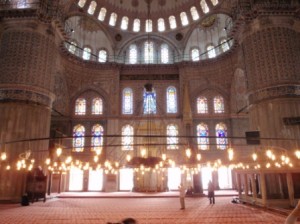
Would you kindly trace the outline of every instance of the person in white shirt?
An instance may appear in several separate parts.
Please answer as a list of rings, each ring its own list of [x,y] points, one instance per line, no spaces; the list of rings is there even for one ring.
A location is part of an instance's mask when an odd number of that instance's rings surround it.
[[[185,208],[185,196],[186,192],[185,188],[182,183],[181,183],[179,187],[178,186],[179,190],[179,194],[180,200],[181,210],[184,210]]]

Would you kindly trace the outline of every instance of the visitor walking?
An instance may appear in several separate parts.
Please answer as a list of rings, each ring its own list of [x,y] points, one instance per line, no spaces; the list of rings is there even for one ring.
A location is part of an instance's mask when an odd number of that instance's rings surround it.
[[[214,190],[214,186],[211,180],[210,180],[208,184],[208,197],[210,201],[210,204],[215,204],[215,199]]]
[[[178,186],[179,190],[179,194],[180,200],[181,210],[184,210],[185,208],[185,195],[186,191],[185,193],[185,188],[182,183],[181,183],[179,187]]]

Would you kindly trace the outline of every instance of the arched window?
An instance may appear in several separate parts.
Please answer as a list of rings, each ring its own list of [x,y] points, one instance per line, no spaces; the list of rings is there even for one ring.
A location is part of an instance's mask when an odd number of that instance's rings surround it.
[[[216,140],[217,148],[220,149],[225,150],[227,147],[228,142],[227,137],[227,129],[225,124],[224,123],[220,123],[216,125]]]
[[[134,130],[132,126],[128,125],[127,125],[122,128],[122,150],[133,150],[134,136],[133,138],[134,132]]]
[[[97,124],[92,127],[92,137],[91,141],[92,151],[95,151],[100,154],[102,152],[103,144],[103,134],[104,130],[102,126],[98,124]]]
[[[172,124],[171,124],[167,126],[167,134],[166,132],[167,138],[167,149],[170,150],[178,149],[178,141],[179,143],[178,136],[178,127],[176,125]]]
[[[75,103],[75,115],[85,115],[86,113],[86,100],[83,98],[78,98]]]
[[[133,31],[135,32],[139,32],[140,30],[140,20],[138,19],[134,19],[133,26]]]
[[[209,137],[208,139],[209,133],[207,124],[201,123],[198,125],[197,126],[197,137],[198,149],[203,150],[208,150],[209,148]]]
[[[84,126],[80,125],[78,125],[73,128],[73,148],[74,148],[73,150],[77,152],[81,152],[84,151],[84,145],[85,139],[84,140],[85,130]]]
[[[138,54],[137,50],[137,46],[135,44],[131,44],[133,45],[130,45],[129,50],[129,63],[132,64],[136,64],[137,62]]]
[[[222,51],[225,52],[229,50],[230,49],[228,41],[226,39],[222,39],[220,42]]]
[[[170,16],[169,19],[170,28],[173,29],[175,29],[177,27],[176,20],[175,16]]]
[[[91,49],[87,47],[86,46],[83,50],[83,53],[82,58],[85,60],[89,60],[91,57]]]
[[[125,88],[123,91],[123,97],[122,110],[123,114],[133,114],[133,93],[131,88]]]
[[[161,47],[161,63],[165,63],[163,64],[169,63],[169,49],[167,44],[162,44]]]
[[[92,102],[92,114],[94,115],[98,115],[103,114],[103,100],[101,98],[97,97],[93,99]]]
[[[151,90],[153,91],[146,91],[146,88],[144,91],[144,106],[143,104],[144,110],[144,114],[156,114],[156,93],[154,89]]]
[[[177,113],[177,95],[176,88],[172,86],[170,87],[169,88],[168,86],[166,95],[167,101],[167,113]]]
[[[209,8],[205,0],[201,0],[200,3],[200,5],[202,9],[203,13],[205,13],[205,14],[209,12]]]
[[[79,0],[78,5],[79,7],[83,8],[86,2],[86,0]]]
[[[151,19],[147,19],[145,22],[145,31],[148,32],[152,32],[152,20]]]
[[[76,42],[71,42],[69,45],[68,50],[70,53],[75,54],[77,46]]]
[[[216,54],[215,49],[213,45],[209,45],[207,48],[208,58],[212,58],[216,57]]]
[[[144,59],[145,63],[153,63],[154,61],[154,43],[151,41],[146,41],[144,44]]]
[[[165,23],[163,18],[159,18],[158,21],[158,31],[161,32],[165,31]]]
[[[218,0],[211,0],[211,1],[214,7],[215,6],[218,4]]]
[[[192,17],[192,18],[194,21],[199,19],[199,15],[197,10],[195,6],[193,6],[193,8],[192,6],[190,10]]]
[[[112,14],[111,12],[110,20],[109,21],[109,25],[114,26],[116,25],[117,18],[117,14],[113,12]]]
[[[224,105],[224,100],[222,96],[217,96],[215,97],[214,98],[214,112],[217,113],[223,113],[225,112]]]
[[[128,28],[129,18],[125,16],[122,18],[121,25],[121,29],[123,30],[127,30]]]
[[[103,21],[105,20],[105,17],[107,12],[106,8],[101,8],[98,16],[98,20]]]
[[[200,114],[206,114],[208,113],[208,109],[207,98],[202,96],[201,96],[197,98],[197,113]]]
[[[91,1],[90,5],[88,9],[88,14],[93,15],[97,6],[97,3],[95,1]]]
[[[199,61],[200,57],[199,49],[197,48],[193,48],[191,51],[191,55],[192,61]]]
[[[28,1],[26,0],[17,0],[17,8],[29,8],[31,3],[26,2]],[[7,0],[6,2],[8,2]],[[28,7],[27,5],[28,4]]]
[[[180,13],[181,23],[184,27],[185,26],[189,24],[188,18],[186,14],[186,12],[182,12]]]
[[[103,49],[99,51],[98,57],[98,61],[101,63],[107,62],[107,51]]]

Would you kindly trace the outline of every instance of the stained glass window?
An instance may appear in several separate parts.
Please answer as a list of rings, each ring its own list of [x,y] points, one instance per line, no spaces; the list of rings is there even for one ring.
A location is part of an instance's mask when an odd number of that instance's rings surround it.
[[[184,26],[188,25],[189,23],[186,13],[187,12],[181,12],[180,14],[181,24]]]
[[[79,7],[83,8],[86,2],[86,0],[79,0],[78,5]]]
[[[17,3],[17,8],[26,8],[27,2],[27,0],[18,0]],[[28,8],[30,5],[30,3],[28,3]],[[7,0],[6,2],[8,2]]]
[[[99,51],[98,60],[99,62],[103,63],[107,61],[107,51],[103,49]]]
[[[134,130],[132,126],[128,125],[127,125],[122,128],[122,150],[133,150],[133,149],[134,137],[133,139]]]
[[[169,49],[167,44],[162,44],[161,47],[161,63],[168,63],[169,61]]]
[[[215,97],[214,98],[214,112],[217,113],[223,113],[225,112],[224,107],[224,100],[222,96],[217,96]]]
[[[92,140],[91,138],[92,151],[96,151],[100,150],[100,152],[102,151],[103,143],[103,133],[104,131],[102,126],[98,124],[97,124],[92,127]]]
[[[146,91],[145,89],[144,94],[144,114],[156,114],[156,93],[154,89],[151,91]]]
[[[97,6],[97,3],[95,1],[91,1],[90,5],[88,9],[88,13],[91,15],[93,15]]]
[[[229,48],[229,44],[226,39],[222,39],[220,42],[223,53],[224,52],[228,51],[230,47]]]
[[[178,149],[178,127],[176,125],[172,124],[167,126],[167,149],[170,150]]]
[[[117,18],[117,14],[113,12],[112,14],[111,12],[110,20],[109,21],[109,25],[114,26],[116,25]]]
[[[107,12],[106,8],[101,8],[98,16],[98,20],[103,21],[105,20],[105,17]]]
[[[148,32],[152,32],[152,20],[151,19],[147,19],[145,23],[145,31]]]
[[[167,113],[177,113],[177,95],[176,88],[174,87],[168,87],[167,90],[167,97],[166,95],[167,101]]]
[[[212,58],[216,57],[216,54],[215,49],[213,45],[211,45],[207,47],[208,58]]]
[[[129,18],[125,16],[122,18],[121,25],[121,29],[123,30],[127,30],[128,28]]]
[[[137,46],[135,44],[131,44],[133,45],[130,45],[129,50],[129,63],[132,64],[136,64],[137,62]]]
[[[206,124],[202,123],[198,125],[197,126],[197,137],[198,149],[203,150],[208,150],[209,148],[209,140],[208,135],[209,137],[208,126]]]
[[[193,8],[192,6],[190,10],[192,17],[193,20],[198,20],[199,19],[199,15],[197,10],[195,6],[193,6]]]
[[[75,103],[75,115],[85,115],[86,113],[86,100],[83,98],[78,98]]]
[[[144,57],[145,63],[153,63],[154,61],[154,43],[152,41],[148,42],[150,41],[146,41],[144,44]]]
[[[191,51],[191,55],[192,61],[199,61],[200,58],[199,49],[195,48],[194,47]]]
[[[158,25],[157,23],[158,27],[158,31],[162,32],[165,31],[165,23],[163,18],[159,18],[158,21]]]
[[[134,19],[133,26],[133,31],[135,32],[139,32],[140,30],[140,20],[138,19]]]
[[[77,45],[76,42],[71,42],[69,45],[68,49],[70,53],[75,54],[76,49]]]
[[[201,5],[202,10],[204,13],[208,13],[209,12],[209,8],[205,0],[201,0],[200,3],[200,7]]]
[[[177,27],[176,20],[175,16],[170,16],[169,19],[170,28],[173,29],[175,29]]]
[[[84,149],[84,145],[85,139],[84,141],[85,130],[84,126],[80,125],[78,125],[74,127],[73,132],[73,145],[74,151],[78,152],[82,152]]]
[[[91,49],[87,47],[86,46],[83,50],[83,53],[82,58],[85,60],[89,60],[91,56]]]
[[[197,113],[200,114],[204,114],[208,113],[208,109],[207,98],[202,96],[200,97],[198,97],[197,100]]]
[[[98,115],[103,114],[103,102],[101,98],[97,97],[98,98],[94,98],[92,101],[92,114],[94,115]]]
[[[125,88],[123,91],[123,104],[122,108],[123,114],[132,114],[133,112],[133,96],[132,89],[130,88]]]
[[[225,124],[224,123],[220,123],[216,125],[216,140],[217,148],[220,149],[225,150],[227,147],[228,141],[226,137],[227,137],[227,129]]]

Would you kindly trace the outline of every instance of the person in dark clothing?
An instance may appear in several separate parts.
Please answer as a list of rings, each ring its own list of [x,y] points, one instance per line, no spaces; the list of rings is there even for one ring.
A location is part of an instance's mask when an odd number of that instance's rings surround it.
[[[208,197],[210,201],[210,204],[215,204],[215,199],[214,190],[214,186],[212,182],[213,181],[209,181],[208,186]]]
[[[137,223],[135,219],[131,218],[125,218],[127,219],[122,220],[122,224],[136,224]]]

